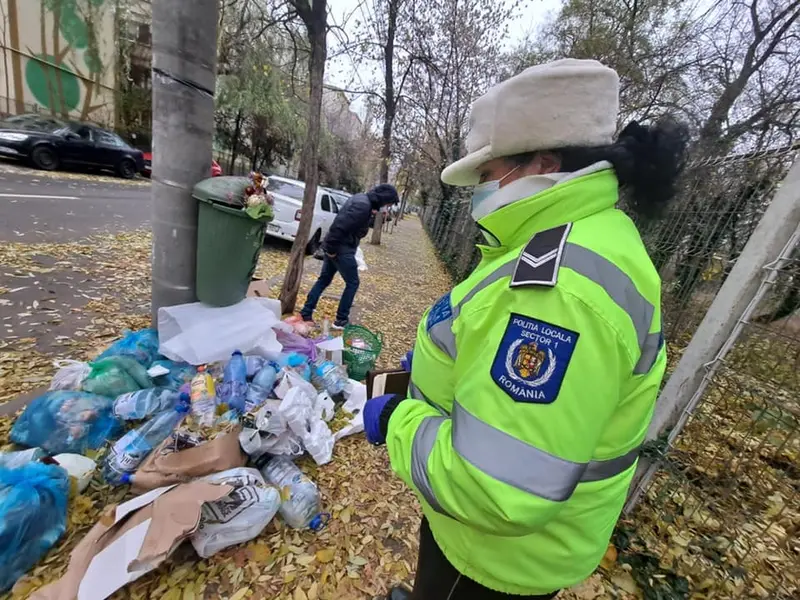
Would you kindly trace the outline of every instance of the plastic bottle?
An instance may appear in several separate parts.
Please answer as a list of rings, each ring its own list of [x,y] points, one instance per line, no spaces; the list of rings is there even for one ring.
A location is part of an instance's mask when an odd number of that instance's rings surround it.
[[[197,373],[192,380],[191,385],[191,413],[199,425],[206,426],[212,425],[215,417],[216,399],[215,390],[213,380],[206,370],[206,366],[200,366]]]
[[[159,412],[175,407],[179,400],[181,393],[165,387],[155,387],[124,394],[118,397],[114,402],[113,409],[114,415],[123,420],[135,420],[142,419]]]
[[[322,523],[320,495],[317,487],[288,457],[278,456],[273,458],[262,467],[261,471],[267,481],[279,489],[281,493],[282,502],[279,511],[283,518],[289,526],[299,529],[307,527],[318,529]]]
[[[278,370],[277,365],[268,361],[258,372],[249,386],[247,392],[245,400],[245,412],[251,412],[255,410],[263,404],[268,399],[274,388]]]
[[[249,356],[245,356],[244,358],[247,371],[247,377],[252,378],[256,375],[267,362],[267,361],[264,357],[256,355],[251,355]]]
[[[314,373],[314,382],[319,388],[323,388],[332,396],[343,393],[348,382],[347,374],[341,368],[331,361],[327,360],[320,360],[315,364]]]
[[[247,392],[247,369],[246,364],[241,352],[237,350],[232,353],[231,358],[225,366],[223,376],[223,382],[219,387],[218,397],[219,401],[225,403],[231,408],[240,411],[244,411],[245,407],[245,399]]]
[[[113,445],[104,463],[103,472],[104,478],[111,483],[118,484],[130,482],[130,478],[124,476],[136,469],[148,454],[174,431],[189,409],[185,395],[175,408],[166,410],[158,414],[137,429],[129,431]]]

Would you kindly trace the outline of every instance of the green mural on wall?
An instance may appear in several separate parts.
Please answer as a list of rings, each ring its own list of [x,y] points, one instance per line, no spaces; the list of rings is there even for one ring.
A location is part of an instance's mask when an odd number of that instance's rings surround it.
[[[28,59],[24,75],[27,86],[36,101],[54,114],[65,116],[72,111],[78,110],[83,96],[83,104],[80,110],[82,119],[86,119],[91,112],[100,107],[91,105],[93,96],[97,94],[104,66],[99,51],[95,20],[99,20],[99,10],[107,0],[41,0],[41,53],[35,54],[29,50],[29,54],[34,57]],[[47,12],[54,20],[52,32],[47,32],[44,25]],[[82,63],[78,66],[76,59]]]
[[[64,65],[57,65],[55,57],[51,55],[36,55],[37,60],[28,60],[25,69],[25,79],[30,91],[38,102],[47,108],[63,114],[75,110],[79,106],[81,94],[81,85],[76,75]]]

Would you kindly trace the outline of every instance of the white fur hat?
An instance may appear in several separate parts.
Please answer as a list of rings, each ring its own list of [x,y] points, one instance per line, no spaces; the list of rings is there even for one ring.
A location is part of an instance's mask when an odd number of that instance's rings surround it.
[[[491,159],[539,150],[581,146],[597,146],[611,143],[615,132],[619,101],[619,78],[614,70],[594,60],[563,59],[532,67],[495,86],[473,103],[471,108],[470,129],[466,142],[468,155],[447,167],[440,176],[444,183],[457,186],[469,186],[479,183],[478,167]]]

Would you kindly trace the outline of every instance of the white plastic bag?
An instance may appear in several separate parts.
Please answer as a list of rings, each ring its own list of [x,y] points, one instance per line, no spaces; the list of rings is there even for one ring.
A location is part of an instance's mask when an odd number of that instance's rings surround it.
[[[296,372],[290,369],[282,369],[278,375],[279,379],[274,391],[276,397],[282,400],[292,388],[299,388],[304,390],[306,394],[312,398],[316,396],[317,392],[313,385]]]
[[[301,456],[304,452],[304,447],[301,438],[288,429],[278,436],[272,435],[262,436],[261,448],[264,453],[268,453],[274,456],[281,456],[294,457]]]
[[[231,485],[235,489],[227,496],[218,501],[206,503],[202,507],[200,520],[197,530],[191,535],[191,543],[201,557],[206,558],[227,547],[248,541],[259,535],[276,514],[280,505],[280,492],[267,484],[259,471],[251,468],[240,467],[213,474],[202,479],[206,481]]]
[[[88,363],[84,362],[66,359],[68,360],[55,360],[53,365],[59,369],[54,375],[49,388],[51,390],[80,390],[83,382],[92,370]]]
[[[362,249],[359,246],[356,252],[355,257],[357,264],[358,271],[367,271],[367,265],[365,261]]]
[[[315,395],[310,397],[306,391],[300,387],[293,387],[287,393],[281,402],[278,411],[285,419],[289,429],[297,435],[302,437],[308,430],[310,420],[313,414],[313,407]]]
[[[318,465],[323,465],[328,463],[332,458],[333,449],[335,441],[330,429],[326,423],[320,419],[314,417],[309,424],[309,428],[301,437],[306,450],[312,457]]]
[[[246,354],[254,354],[273,359],[277,358],[282,348],[272,328],[280,320],[280,303],[276,300],[252,296],[232,306],[218,308],[196,303],[160,308],[158,312],[158,331],[160,343],[159,352],[171,360],[182,361],[197,365],[230,359],[232,351],[237,349]]]
[[[362,432],[364,431],[363,414],[363,409],[367,400],[366,386],[358,381],[350,380],[345,393],[347,400],[342,406],[343,410],[354,415],[348,424],[334,434],[334,440],[337,441],[345,437]]]
[[[328,422],[333,418],[335,411],[335,404],[333,400],[327,392],[323,391],[317,395],[313,408],[313,413],[315,418]]]

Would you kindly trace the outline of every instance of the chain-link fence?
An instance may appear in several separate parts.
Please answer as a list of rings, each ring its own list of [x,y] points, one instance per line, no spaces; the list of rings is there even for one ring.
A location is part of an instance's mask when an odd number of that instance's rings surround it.
[[[800,246],[796,237],[765,271],[759,294],[742,317],[731,340],[709,368],[706,386],[685,426],[668,450],[651,448],[663,461],[634,512],[618,526],[613,542],[619,555],[616,565],[605,563],[614,589],[651,600],[676,600],[680,598],[773,598],[779,600],[800,597],[800,339]],[[683,176],[679,194],[664,220],[639,224],[645,244],[663,279],[663,326],[670,356],[670,370],[675,366],[771,202],[794,158],[797,148],[782,149],[703,160],[691,164]],[[427,208],[422,222],[457,280],[463,278],[474,265],[472,246],[479,234],[469,219],[468,207],[454,202]]]

